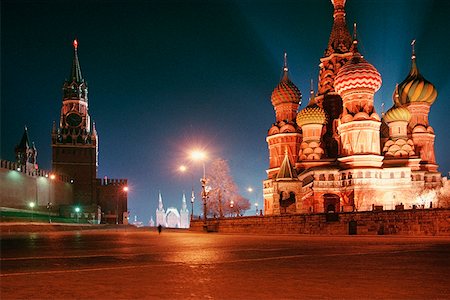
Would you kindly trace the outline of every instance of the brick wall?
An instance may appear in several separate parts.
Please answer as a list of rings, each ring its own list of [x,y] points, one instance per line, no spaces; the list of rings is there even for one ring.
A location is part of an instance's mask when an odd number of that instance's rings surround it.
[[[207,227],[208,231],[215,231],[225,233],[250,233],[273,234],[301,234],[324,235],[348,235],[351,227],[356,228],[356,234],[361,235],[379,235],[383,234],[396,235],[437,235],[450,236],[450,209],[422,209],[418,210],[390,211],[328,214],[301,214],[280,216],[248,217],[244,217],[209,220],[207,222]],[[195,231],[204,231],[203,220],[192,220],[190,230]]]

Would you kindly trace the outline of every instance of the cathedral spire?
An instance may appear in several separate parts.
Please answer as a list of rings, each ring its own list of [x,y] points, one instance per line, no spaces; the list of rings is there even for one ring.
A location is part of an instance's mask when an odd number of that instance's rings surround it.
[[[329,40],[327,49],[324,56],[328,56],[334,53],[344,53],[348,52],[352,44],[352,39],[346,25],[345,14],[345,4],[346,0],[331,0],[334,7],[333,18],[334,18],[333,23],[332,29]]]
[[[287,56],[287,52],[284,52],[284,58],[283,67],[283,71],[282,80],[280,81],[285,81],[289,80],[288,74],[289,68],[288,70]]]

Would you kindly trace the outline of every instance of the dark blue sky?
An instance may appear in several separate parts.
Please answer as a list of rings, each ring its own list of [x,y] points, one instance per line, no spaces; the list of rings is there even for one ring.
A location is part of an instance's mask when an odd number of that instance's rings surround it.
[[[280,79],[283,54],[287,50],[291,78],[304,94],[302,107],[306,106],[310,77],[317,81],[319,60],[326,48],[332,23],[332,4],[326,0],[292,1],[79,1],[39,1],[3,0],[1,8],[1,159],[14,160],[14,147],[20,140],[24,125],[28,126],[31,139],[37,144],[40,168],[51,169],[51,143],[50,134],[53,120],[58,122],[62,98],[62,83],[69,75],[73,52],[72,39],[79,39],[79,56],[83,74],[89,85],[89,108],[99,135],[99,177],[128,178],[130,182],[129,205],[132,215],[147,223],[157,206],[158,191],[162,192],[165,205],[180,207],[182,191],[189,192],[193,181],[199,191],[200,165],[193,166],[192,176],[177,173],[178,165],[186,162],[189,149],[202,147],[208,151],[211,159],[219,157],[228,160],[232,173],[243,195],[262,204],[262,183],[268,163],[268,154],[265,136],[275,118],[269,95]],[[348,26],[357,21],[360,51],[382,74],[384,84],[375,96],[377,112],[384,101],[389,109],[395,83],[403,81],[409,71],[412,39],[416,39],[417,62],[421,73],[437,87],[439,95],[431,109],[430,122],[436,132],[436,157],[442,173],[447,174],[450,169],[448,124],[450,89],[449,27],[450,1],[414,0],[348,0],[346,6]],[[251,196],[245,191],[249,185],[256,189]]]

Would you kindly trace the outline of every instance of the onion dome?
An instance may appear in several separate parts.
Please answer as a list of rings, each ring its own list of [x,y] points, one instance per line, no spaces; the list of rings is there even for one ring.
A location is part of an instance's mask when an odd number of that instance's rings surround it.
[[[354,50],[352,58],[346,63],[342,67],[336,75],[334,85],[336,91],[340,94],[350,90],[354,90],[356,89],[368,91],[375,93],[381,86],[382,81],[380,73],[377,70],[372,64],[368,63],[358,51],[357,46],[357,42],[356,38],[353,42]]]
[[[414,102],[421,102],[428,103],[429,105],[433,104],[437,96],[437,91],[433,84],[431,83],[422,76],[417,68],[415,52],[414,50],[415,40],[413,40],[412,45],[413,48],[412,53],[412,62],[411,69],[407,77],[403,82],[399,84],[398,90],[399,96],[399,100],[402,105],[407,104]]]
[[[396,121],[402,121],[409,122],[411,118],[411,114],[407,108],[405,107],[395,107],[395,106],[388,110],[384,116],[384,119],[386,123],[390,123]]]
[[[307,107],[306,107],[297,114],[297,118],[296,119],[297,125],[301,127],[308,124],[326,124],[327,120],[327,116],[324,110],[320,107],[316,103],[313,89],[311,87],[310,101]]]
[[[281,80],[279,84],[275,88],[272,93],[271,98],[272,106],[276,106],[280,104],[287,103],[300,104],[302,95],[300,91],[295,85],[289,78],[288,75],[287,59],[287,55],[285,52],[284,56],[284,60],[283,75]]]

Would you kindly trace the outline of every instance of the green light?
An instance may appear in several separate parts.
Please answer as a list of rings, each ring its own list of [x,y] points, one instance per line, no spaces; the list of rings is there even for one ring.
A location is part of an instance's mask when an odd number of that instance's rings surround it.
[[[75,207],[75,212],[78,212],[76,213],[80,212],[80,208],[79,207]]]

